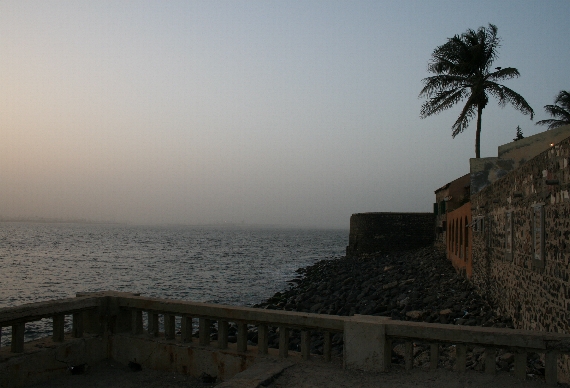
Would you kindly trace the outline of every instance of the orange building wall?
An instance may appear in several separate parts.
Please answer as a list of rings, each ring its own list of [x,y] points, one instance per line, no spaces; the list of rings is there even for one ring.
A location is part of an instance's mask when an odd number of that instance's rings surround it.
[[[446,225],[447,229],[446,234],[446,246],[447,258],[451,261],[453,266],[460,272],[464,272],[467,278],[471,278],[472,272],[472,228],[470,226],[472,221],[471,208],[471,203],[469,202],[455,210],[447,213]]]

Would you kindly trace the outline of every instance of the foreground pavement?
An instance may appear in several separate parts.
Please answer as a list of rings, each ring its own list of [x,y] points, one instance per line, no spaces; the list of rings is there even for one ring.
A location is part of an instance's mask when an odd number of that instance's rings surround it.
[[[276,388],[357,387],[372,387],[401,388],[405,387],[448,388],[482,387],[489,388],[503,387],[542,388],[546,387],[544,380],[533,376],[528,376],[526,381],[517,380],[514,376],[506,372],[498,372],[493,377],[480,372],[468,371],[462,374],[444,369],[433,371],[423,368],[416,368],[408,372],[400,366],[393,366],[389,373],[374,373],[342,369],[342,360],[336,359],[328,363],[322,362],[319,357],[302,362],[294,356],[284,361],[269,360],[263,365],[255,366],[239,374],[224,383],[207,383],[192,377],[174,373],[145,370],[134,372],[124,365],[108,360],[89,368],[84,374],[67,376],[32,386],[36,388],[98,388],[102,387],[119,388],[165,387],[170,388],[186,387],[197,388],[218,386],[219,387],[251,388],[264,387]],[[560,387],[569,387],[559,384]]]
[[[360,387],[364,388],[373,387],[394,388],[415,387],[438,388],[463,388],[467,387],[502,388],[520,387],[525,388],[546,387],[544,380],[536,377],[528,377],[526,381],[517,380],[514,376],[506,372],[498,372],[493,377],[483,373],[470,370],[462,374],[444,369],[438,369],[434,371],[424,368],[417,368],[407,371],[402,366],[393,366],[389,373],[374,373],[343,369],[340,360],[330,363],[324,363],[315,360],[297,364],[287,369],[268,386],[272,388],[294,388],[339,387],[355,388]]]

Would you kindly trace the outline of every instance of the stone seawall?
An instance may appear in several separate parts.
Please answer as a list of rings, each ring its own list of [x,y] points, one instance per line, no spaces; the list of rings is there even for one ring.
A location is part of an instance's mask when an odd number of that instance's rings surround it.
[[[570,303],[570,198],[569,194],[570,176],[570,138],[529,161],[520,168],[494,183],[472,197],[472,215],[475,220],[481,219],[480,227],[473,232],[473,282],[481,292],[493,299],[504,312],[513,317],[516,327],[524,329],[570,333],[568,314]]]
[[[473,282],[480,292],[495,302],[501,313],[511,316],[516,328],[561,333],[570,333],[570,146],[570,138],[550,148],[471,197],[472,215],[475,225],[473,231]],[[570,358],[564,357],[564,365],[566,377],[570,376]]]
[[[403,213],[381,212],[353,214],[350,219],[350,225],[349,244],[346,252],[347,256],[355,256],[380,252],[400,251],[419,248],[431,245],[434,241],[434,227],[435,217],[433,213]]]

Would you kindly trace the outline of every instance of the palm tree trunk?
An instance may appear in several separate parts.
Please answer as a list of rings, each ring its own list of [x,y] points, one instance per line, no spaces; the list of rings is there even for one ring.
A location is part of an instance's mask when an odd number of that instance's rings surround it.
[[[475,144],[475,148],[476,158],[480,158],[480,143],[481,123],[481,119],[483,108],[483,106],[479,104],[477,110],[478,108],[477,123],[476,135]]]

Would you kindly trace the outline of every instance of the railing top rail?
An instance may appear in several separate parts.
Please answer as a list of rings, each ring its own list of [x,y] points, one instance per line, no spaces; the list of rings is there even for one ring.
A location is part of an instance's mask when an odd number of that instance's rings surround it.
[[[277,326],[283,325],[295,328],[311,328],[336,332],[342,332],[344,328],[344,322],[347,317],[277,310],[269,310],[253,308],[185,301],[176,301],[165,299],[134,296],[118,296],[118,303],[119,307],[184,315],[214,319],[246,322],[254,324],[262,323]]]
[[[0,326],[5,327],[17,323],[34,321],[60,314],[70,314],[79,311],[99,307],[101,304],[101,295],[93,293],[86,296],[31,303],[23,305],[11,307],[6,307],[0,308]]]
[[[570,335],[557,333],[501,328],[450,325],[442,324],[402,321],[387,321],[386,326],[386,335],[397,338],[406,338],[437,342],[462,343],[502,347],[516,347],[534,349],[555,349],[566,352],[570,352]]]

